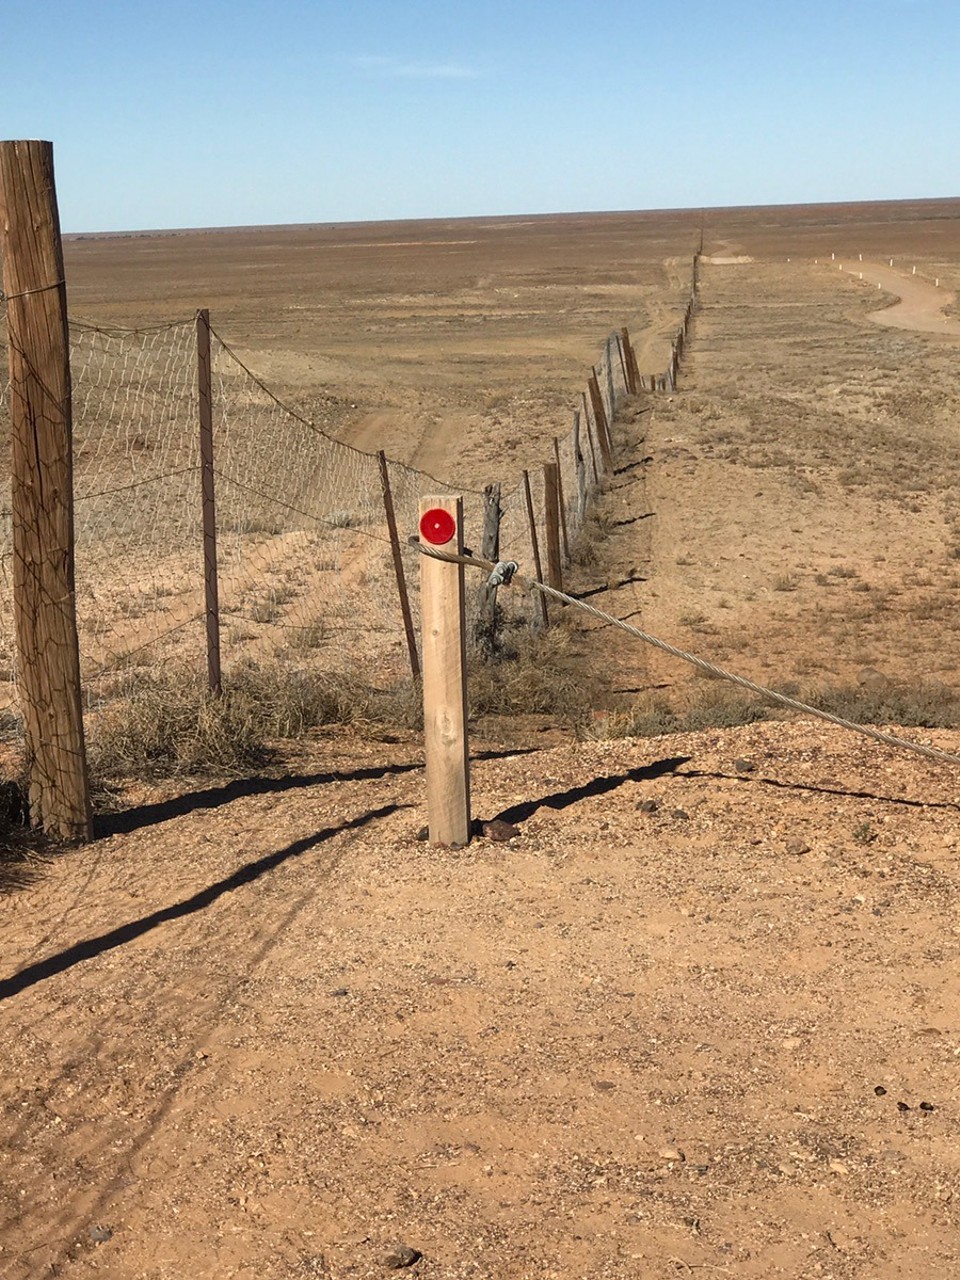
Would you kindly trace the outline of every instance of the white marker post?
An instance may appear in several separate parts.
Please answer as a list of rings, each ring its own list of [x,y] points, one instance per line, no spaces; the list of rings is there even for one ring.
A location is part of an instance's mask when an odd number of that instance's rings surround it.
[[[424,729],[429,837],[432,843],[450,846],[466,846],[470,833],[469,757],[467,734],[467,702],[464,586],[464,566],[421,555],[421,592]],[[440,551],[463,555],[462,498],[431,497],[420,500],[420,539]]]

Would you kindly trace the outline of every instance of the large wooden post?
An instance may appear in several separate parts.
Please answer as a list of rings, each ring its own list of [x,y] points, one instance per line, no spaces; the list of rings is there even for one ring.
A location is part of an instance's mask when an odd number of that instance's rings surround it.
[[[213,437],[213,402],[209,310],[199,310],[196,319],[198,378],[198,401],[200,444],[205,613],[208,687],[215,696],[222,694],[221,648],[220,626]]]
[[[54,838],[84,841],[93,835],[83,724],[75,599],[71,387],[64,269],[54,177],[52,144],[44,141],[0,141],[0,246],[9,335],[14,616],[19,664],[19,689],[23,711],[31,822]]]
[[[424,734],[429,835],[432,843],[461,846],[469,841],[470,831],[469,753],[468,749],[464,582],[464,566],[421,555],[421,589]],[[462,498],[428,497],[420,501],[420,537],[438,550],[463,555]]]

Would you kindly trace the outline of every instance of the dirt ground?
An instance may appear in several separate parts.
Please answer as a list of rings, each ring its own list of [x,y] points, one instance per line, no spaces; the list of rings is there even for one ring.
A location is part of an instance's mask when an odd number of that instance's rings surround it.
[[[518,835],[442,850],[417,838],[426,820],[420,743],[403,731],[368,740],[331,730],[294,745],[270,773],[240,780],[127,786],[94,843],[11,878],[2,911],[0,1272],[5,1278],[374,1277],[394,1268],[441,1280],[707,1276],[914,1280],[960,1274],[960,1022],[955,973],[960,936],[956,770],[803,720],[641,739],[583,740],[546,721],[484,728],[473,737],[474,814],[517,825]],[[574,583],[592,602],[749,675],[799,689],[836,682],[953,688],[959,541],[956,336],[879,325],[870,316],[892,293],[836,264],[898,262],[946,296],[960,286],[960,201],[706,213],[702,300],[677,393],[631,403],[619,424],[619,469],[601,510],[599,557]],[[129,324],[207,304],[256,370],[324,413],[341,438],[402,453],[450,478],[482,480],[489,455],[534,462],[607,329],[626,322],[658,368],[700,215],[612,215],[589,219],[276,231],[73,242],[68,267],[76,313]],[[610,702],[699,688],[682,667],[602,632],[579,640],[583,654],[603,653]],[[960,752],[960,730],[910,729],[913,738]]]

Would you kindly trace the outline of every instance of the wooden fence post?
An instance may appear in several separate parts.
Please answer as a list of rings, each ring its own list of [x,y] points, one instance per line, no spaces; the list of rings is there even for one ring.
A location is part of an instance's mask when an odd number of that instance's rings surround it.
[[[528,471],[523,469],[522,475],[531,544],[537,580],[543,583],[543,574],[538,535]],[[536,632],[545,629],[548,624],[548,614],[545,595],[535,590],[534,610],[532,629]]]
[[[84,841],[92,838],[92,819],[83,724],[76,610],[71,387],[65,281],[51,143],[44,141],[7,141],[0,143],[0,237],[9,339],[14,619],[19,660],[19,689],[23,711],[31,822],[53,838]]]
[[[643,388],[635,353],[630,338],[628,329],[624,327],[621,332],[623,350],[625,355],[628,375],[628,384],[632,395],[636,394]]]
[[[605,348],[605,366],[608,400],[608,431],[611,437],[612,445],[612,432],[616,409],[616,400],[613,373],[613,362],[612,358],[613,338],[608,335]]]
[[[556,590],[563,591],[559,512],[559,469],[556,463],[546,463],[543,467],[544,489],[544,518],[547,549],[547,583]]]
[[[577,485],[577,529],[582,529],[586,514],[587,490],[586,470],[584,458],[580,443],[581,416],[580,411],[574,411],[573,434],[573,442],[575,461]]]
[[[594,417],[600,449],[606,471],[612,474],[614,467],[610,439],[608,431],[606,415],[600,390],[596,371],[594,367],[588,381],[588,387],[594,412]]]
[[[630,382],[630,375],[627,371],[627,354],[623,346],[623,339],[621,334],[614,333],[613,337],[616,339],[617,347],[617,355],[620,356],[620,369],[623,380],[623,389],[629,397],[631,393]]]
[[[421,555],[421,585],[424,735],[429,835],[431,842],[451,846],[464,846],[470,837],[470,793],[467,712],[464,576],[464,565],[439,560],[427,555]],[[463,555],[462,498],[430,497],[420,500],[420,538],[442,551]]]
[[[479,590],[475,642],[482,655],[491,658],[497,650],[497,587],[484,582]],[[483,559],[496,564],[499,559],[500,525],[502,512],[500,503],[501,495],[501,483],[494,483],[484,486],[484,520],[481,544],[481,555]]]
[[[383,502],[391,547],[395,575],[411,671],[414,681],[420,680],[421,670],[412,615],[407,587],[391,489],[388,463],[385,452],[381,450],[378,454]]]
[[[208,687],[218,697],[222,692],[222,680],[218,583],[217,534],[214,468],[211,351],[209,310],[199,310],[196,317],[202,508],[203,553]]]
[[[581,393],[583,421],[585,427],[591,460],[591,464],[594,478],[594,483],[597,487],[600,482],[600,475],[596,455],[596,450],[594,442],[593,433],[590,429],[590,415],[587,406],[587,402],[586,393]]]
[[[565,495],[564,491],[559,442],[558,438],[555,436],[553,441],[555,462],[557,467],[557,484],[562,548],[564,562],[569,563],[570,557]]]

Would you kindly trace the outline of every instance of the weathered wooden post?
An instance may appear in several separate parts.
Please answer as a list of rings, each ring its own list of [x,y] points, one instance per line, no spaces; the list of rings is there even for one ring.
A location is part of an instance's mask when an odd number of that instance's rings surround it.
[[[528,470],[522,470],[522,476],[531,545],[537,581],[543,582],[543,573],[538,534]],[[541,592],[535,592],[534,611],[532,622],[532,629],[535,633],[544,630],[548,625],[548,613],[545,595]]]
[[[76,611],[71,387],[65,281],[51,142],[33,140],[0,142],[0,248],[9,335],[14,616],[19,663],[19,689],[23,711],[31,822],[54,838],[83,841],[92,838],[92,819],[83,725]]]
[[[391,547],[394,571],[412,676],[415,682],[420,679],[421,670],[410,603],[407,588],[389,474],[389,467],[385,452],[381,450],[378,454],[382,494],[385,515]]]
[[[220,628],[213,438],[213,407],[209,310],[199,310],[196,317],[201,476],[204,583],[208,687],[218,697],[222,692]]]
[[[587,486],[586,467],[583,453],[580,444],[580,434],[581,418],[580,411],[574,411],[573,434],[573,444],[576,470],[577,488],[576,524],[578,530],[582,528],[586,518]]]
[[[559,511],[560,511],[559,488],[559,469],[556,463],[550,462],[543,465],[544,491],[544,519],[547,550],[547,584],[556,590],[563,591]]]
[[[593,368],[588,381],[588,388],[590,395],[597,435],[605,470],[609,473],[614,472],[614,467],[611,444],[606,415],[600,390],[596,369]]]
[[[594,443],[593,433],[590,428],[590,415],[587,405],[586,393],[581,393],[583,423],[585,428],[591,460],[591,465],[594,478],[594,485],[598,486],[600,482],[600,474],[596,456],[596,447]]]
[[[569,538],[567,522],[566,503],[560,454],[559,439],[555,436],[553,440],[554,459],[557,467],[557,486],[559,509],[560,529],[563,559],[565,563],[569,563],[570,559]]]
[[[464,565],[445,561],[423,554],[421,558],[421,589],[424,737],[429,835],[431,842],[451,846],[464,846],[470,837],[470,803],[465,634]],[[463,555],[462,499],[446,497],[421,498],[419,531],[422,541],[438,550]]]
[[[497,587],[484,582],[479,591],[475,643],[483,656],[492,658],[498,646],[497,629]],[[501,510],[501,483],[492,483],[484,487],[484,521],[481,542],[481,555],[484,560],[495,563],[499,560]]]
[[[612,350],[613,346],[613,337],[608,335],[605,347],[605,368],[607,395],[608,429],[612,439],[612,432],[616,409],[616,402],[613,372]]]

